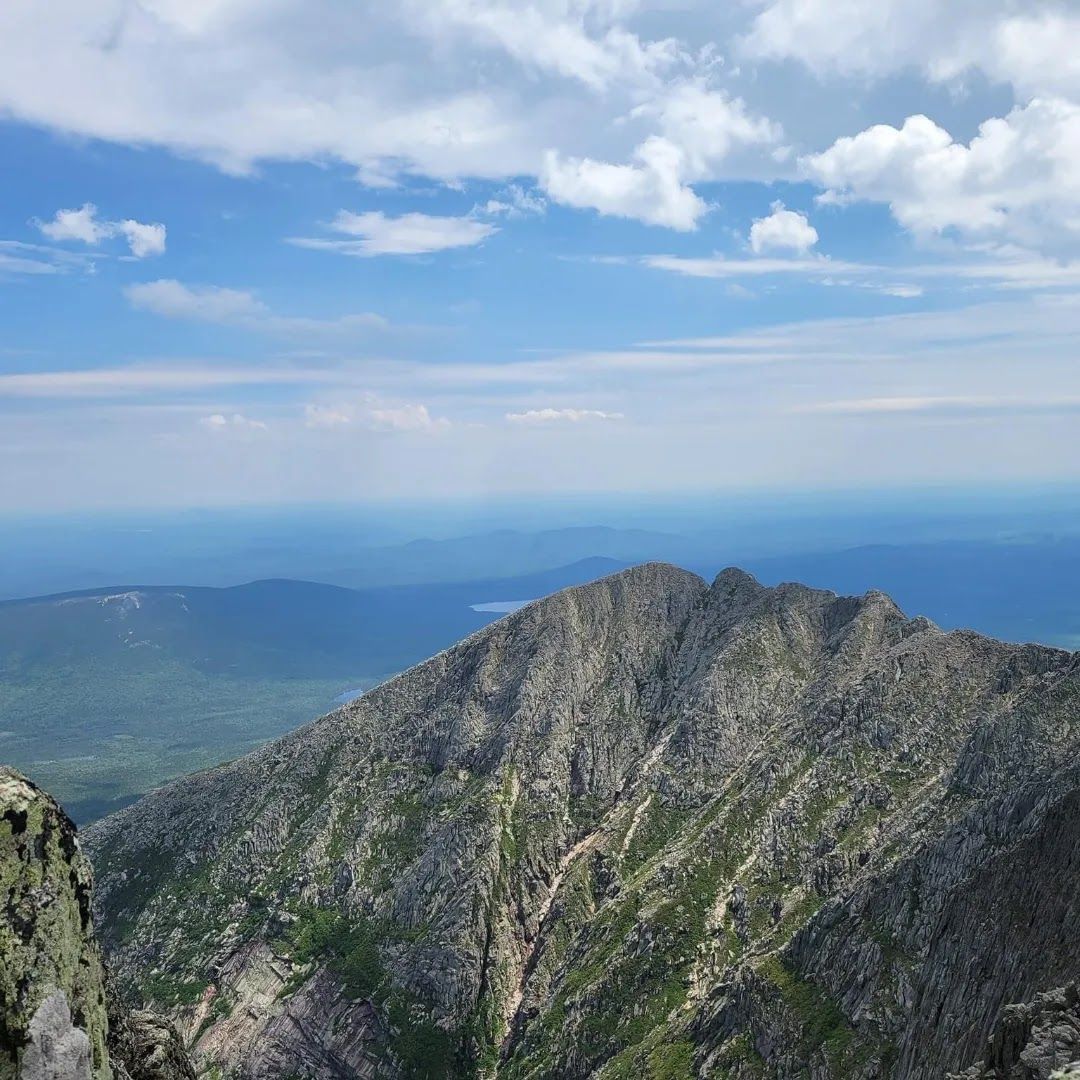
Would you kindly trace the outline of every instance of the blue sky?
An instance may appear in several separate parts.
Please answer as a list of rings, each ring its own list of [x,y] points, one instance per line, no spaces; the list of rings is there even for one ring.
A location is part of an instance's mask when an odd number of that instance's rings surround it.
[[[0,220],[0,496],[9,510],[241,504],[404,496],[860,487],[1077,480],[1080,312],[1080,69],[1074,55],[1080,20],[1076,4],[849,2],[842,20],[826,0],[760,0],[723,10],[694,0],[408,0],[400,5],[282,0],[83,0],[50,7],[14,0],[0,11],[0,147],[6,167]]]

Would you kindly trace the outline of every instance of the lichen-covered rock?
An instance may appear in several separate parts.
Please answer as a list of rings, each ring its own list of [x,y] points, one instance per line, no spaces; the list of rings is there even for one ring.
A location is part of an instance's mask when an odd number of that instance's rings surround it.
[[[80,849],[75,827],[55,801],[20,774],[0,765],[0,1080],[194,1080],[194,1069],[175,1032],[162,1017],[127,1010],[112,993],[95,940],[91,916],[92,884],[90,865]]]
[[[75,827],[54,800],[13,770],[0,766],[0,1078],[27,1080],[107,1080],[111,1075],[106,1047],[107,1019],[102,963],[94,937],[91,916],[91,871],[76,838]]]
[[[1062,650],[1005,644],[906,617],[880,592],[846,598],[796,585],[765,588],[740,571],[725,571],[712,584],[672,567],[650,564],[530,605],[336,712],[237,762],[181,781],[92,828],[87,838],[99,875],[100,920],[113,964],[132,991],[175,1018],[203,1063],[240,1076],[588,1078],[782,1077],[935,1080],[977,1062],[1006,1007],[1080,979],[1080,661]]]

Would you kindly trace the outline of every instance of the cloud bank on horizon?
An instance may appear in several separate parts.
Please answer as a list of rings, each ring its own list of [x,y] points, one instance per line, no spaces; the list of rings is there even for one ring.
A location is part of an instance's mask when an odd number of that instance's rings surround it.
[[[0,309],[10,330],[0,354],[0,494],[14,507],[258,501],[402,494],[863,484],[1078,479],[1076,331],[1080,328],[1080,3],[852,0],[841,19],[826,0],[759,0],[719,9],[703,0],[403,0],[402,4],[234,0],[61,0],[46,14],[29,0],[11,0],[0,13],[0,136],[13,170],[0,216]]]

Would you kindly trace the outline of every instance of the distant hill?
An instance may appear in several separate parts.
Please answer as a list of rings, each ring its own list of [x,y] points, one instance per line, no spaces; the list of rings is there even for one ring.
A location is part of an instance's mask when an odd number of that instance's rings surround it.
[[[473,610],[473,605],[504,601],[526,601],[608,574],[623,564],[598,557],[540,573],[512,578],[485,577],[469,582],[356,590],[306,581],[266,580],[229,588],[127,585],[0,603],[0,756],[50,788],[77,820],[88,821],[173,776],[236,756],[328,710],[342,692],[366,688],[455,642],[499,617],[499,612]]]
[[[659,559],[687,562],[701,558],[710,548],[688,537],[656,531],[594,526],[535,531],[501,530],[446,539],[419,539],[404,544],[362,549],[355,554],[355,563],[334,568],[321,568],[314,578],[354,587],[411,583],[467,581],[488,576],[513,576],[536,573],[581,560],[608,559],[624,565]]]

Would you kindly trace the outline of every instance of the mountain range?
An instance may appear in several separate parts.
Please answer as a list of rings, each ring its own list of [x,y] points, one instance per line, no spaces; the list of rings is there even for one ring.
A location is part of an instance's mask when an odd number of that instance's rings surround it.
[[[81,823],[118,808],[168,779],[237,756],[327,711],[342,693],[356,693],[436,652],[498,617],[499,611],[475,609],[489,602],[531,600],[618,569],[619,563],[597,557],[524,577],[358,590],[313,582],[268,579],[226,589],[181,585],[125,585],[0,603],[0,756],[46,786]]]
[[[1047,1078],[1080,1057],[1080,936],[1080,656],[1060,649],[1004,643],[908,617],[882,592],[846,597],[794,584],[768,588],[741,571],[726,570],[711,583],[675,567],[652,563],[532,603],[326,716],[237,761],[184,779],[89,827],[83,838],[96,870],[98,929],[118,984],[171,1019],[208,1076],[276,1077],[735,1078]]]

